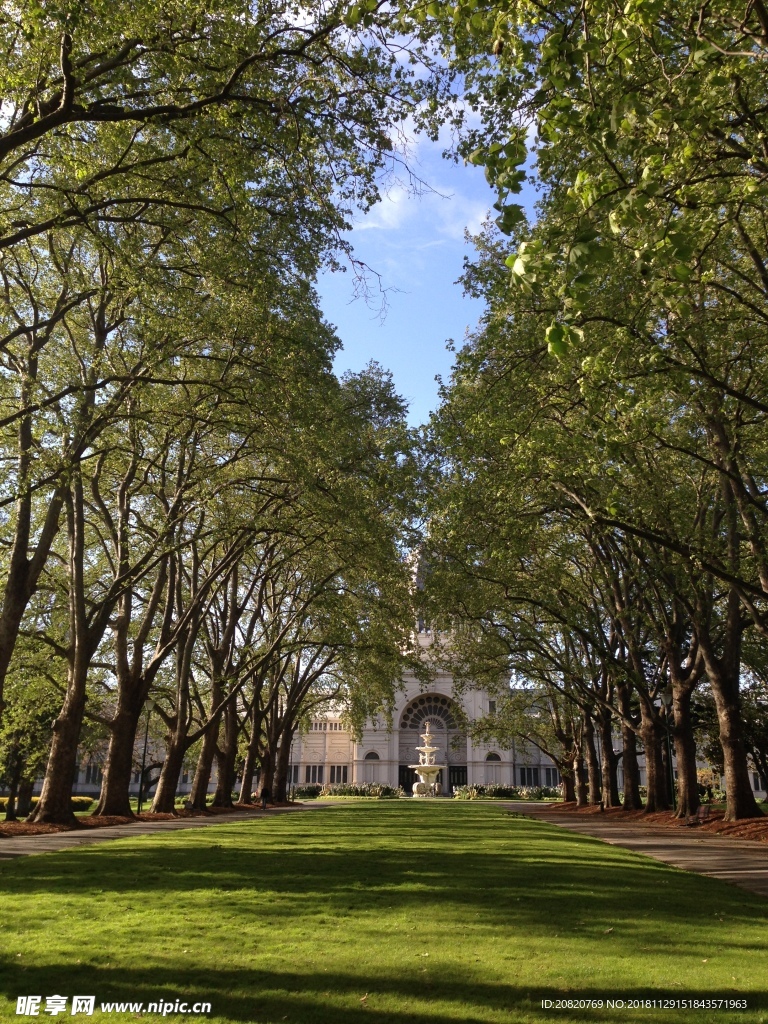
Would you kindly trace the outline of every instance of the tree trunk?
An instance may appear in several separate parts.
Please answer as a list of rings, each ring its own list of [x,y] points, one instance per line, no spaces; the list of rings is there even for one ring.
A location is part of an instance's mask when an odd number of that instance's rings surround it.
[[[151,808],[151,813],[175,813],[175,798],[187,747],[184,735],[179,734],[179,730],[174,730],[166,751],[166,755]]]
[[[683,819],[696,814],[700,804],[696,762],[696,748],[690,712],[692,689],[673,686],[673,713],[674,721],[673,732],[677,770],[677,817]]]
[[[644,750],[647,780],[647,794],[645,812],[652,813],[669,809],[668,790],[668,784],[664,774],[664,768],[662,752],[662,730],[654,713],[645,702],[641,701],[641,716],[640,735]]]
[[[566,773],[561,773],[563,789],[563,800],[566,802],[576,802],[576,786],[573,771]]]
[[[622,719],[621,731],[622,735],[622,763],[624,779],[623,793],[624,791],[623,809],[630,811],[641,811],[643,807],[640,791],[640,773],[637,752],[637,739],[631,697],[631,688],[627,683],[617,684],[617,696]]]
[[[601,799],[600,786],[600,768],[595,745],[593,720],[589,712],[585,711],[583,717],[583,744],[588,774],[588,800],[590,804],[595,805],[599,804]]]
[[[665,714],[661,746],[663,770],[663,777],[665,785],[665,793],[667,802],[669,807],[673,809],[674,799],[674,777],[673,773],[674,769],[671,754],[671,733],[667,734],[667,720]]]
[[[576,801],[576,768],[577,752],[573,737],[571,734],[565,736],[563,740],[564,752],[563,762],[561,766],[561,772],[563,800],[566,802],[572,802]]]
[[[251,733],[244,762],[240,794],[238,800],[238,804],[251,804],[253,800],[254,777],[258,760],[262,736],[261,730],[262,724],[262,713],[258,701],[255,697],[250,716],[250,723]]]
[[[213,763],[217,745],[219,729],[219,723],[217,720],[204,735],[202,741],[189,801],[191,807],[200,811],[205,810]]]
[[[587,805],[588,801],[588,797],[587,784],[585,778],[586,773],[583,758],[580,753],[575,760],[575,777],[576,799],[577,807],[583,807]]]
[[[294,730],[285,726],[281,736],[277,757],[274,784],[274,801],[280,803],[287,802],[288,769],[290,761],[290,753]]]
[[[640,775],[637,752],[637,741],[634,729],[623,721],[622,727],[624,788],[623,810],[632,811],[642,810],[643,806],[640,791]]]
[[[258,757],[258,736],[254,742],[253,735],[248,746],[244,763],[240,792],[238,800],[238,804],[251,804],[253,801],[253,791],[254,779]]]
[[[741,712],[739,689],[743,631],[741,597],[734,586],[728,592],[726,615],[719,657],[716,652],[707,619],[696,623],[696,632],[717,709],[720,743],[722,747],[726,790],[726,802],[725,821],[731,821],[762,816],[750,783]],[[738,573],[740,556],[740,539],[736,519],[736,507],[733,500],[734,495],[729,475],[723,474],[723,492],[727,509],[729,569]],[[717,433],[720,455],[729,460],[722,443],[724,438],[720,423],[714,421],[707,425]]]
[[[67,499],[69,555],[68,568],[69,642],[67,688],[61,712],[53,726],[53,736],[46,773],[40,798],[30,820],[38,823],[77,824],[71,806],[71,795],[77,769],[77,754],[86,701],[87,678],[91,660],[101,641],[109,621],[109,612],[113,604],[102,604],[90,622],[88,617],[85,575],[85,519],[82,477],[76,472]]]
[[[72,810],[71,799],[78,761],[77,754],[85,707],[85,672],[70,673],[70,684],[60,713],[53,726],[53,738],[41,794],[37,804],[29,819],[36,823],[76,825],[77,820]]]
[[[725,820],[730,821],[762,816],[750,783],[738,692],[738,684],[721,678],[717,684],[711,675],[710,680],[717,709],[720,738],[723,754],[726,795],[726,805]]]
[[[107,757],[98,805],[93,814],[98,815],[116,815],[134,817],[130,804],[130,786],[134,768],[133,759],[136,735],[140,713],[123,706],[117,712],[110,725],[111,732]]]
[[[213,805],[218,807],[231,808],[233,804],[232,794],[236,781],[236,768],[238,729],[237,710],[234,699],[230,699],[223,712],[223,719],[224,729],[223,742],[216,751],[217,769],[217,786],[213,801]]]
[[[21,763],[17,747],[13,754],[14,762],[15,761],[10,783],[6,806],[5,821],[9,822],[18,820],[16,810],[17,794],[21,779]]]
[[[602,798],[604,807],[618,807],[620,804],[617,773],[618,759],[613,750],[613,717],[608,709],[602,708],[598,720],[602,749]]]
[[[744,740],[739,691],[739,682],[741,655],[740,607],[738,595],[732,592],[729,596],[729,614],[722,656],[715,656],[709,635],[702,629],[700,633],[700,641],[707,675],[709,679],[717,711],[720,743],[722,749],[726,791],[726,805],[725,820],[729,821],[762,816],[750,783],[746,748]]]
[[[26,818],[29,814],[31,809],[34,786],[34,781],[26,778],[22,778],[19,786],[16,809],[19,818]]]
[[[34,446],[31,417],[24,416],[20,422],[18,434],[19,456],[17,467],[17,482],[19,497],[16,505],[14,537],[7,565],[2,605],[0,612],[0,715],[5,706],[3,698],[5,681],[18,638],[23,618],[30,600],[37,588],[38,581],[59,528],[59,521],[64,501],[64,485],[58,485],[49,502],[34,548],[30,551],[33,513],[31,493],[29,489],[30,453]],[[22,405],[30,402],[31,393],[26,384],[21,395]],[[36,376],[32,360],[30,377]]]
[[[266,746],[262,754],[259,777],[258,792],[260,799],[262,791],[266,788],[271,793],[273,792],[272,785],[274,770],[274,761],[272,751],[269,746]]]

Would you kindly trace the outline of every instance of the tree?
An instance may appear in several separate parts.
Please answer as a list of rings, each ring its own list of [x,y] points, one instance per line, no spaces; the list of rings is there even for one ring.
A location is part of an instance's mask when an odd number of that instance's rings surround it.
[[[484,586],[476,603],[454,585],[450,590],[454,615],[479,618],[514,635],[522,605],[572,634],[582,657],[595,662],[591,700],[642,737],[649,774],[649,808],[667,806],[661,719],[654,702],[673,676],[682,809],[694,808],[697,800],[689,710],[690,691],[705,669],[717,693],[721,736],[728,768],[729,817],[755,813],[740,722],[738,687],[741,639],[750,622],[740,601],[740,580],[754,580],[756,566],[737,541],[735,498],[701,425],[702,414],[740,431],[739,403],[683,381],[646,363],[643,352],[624,345],[612,349],[614,312],[644,308],[641,290],[626,289],[634,271],[625,263],[613,268],[601,287],[601,316],[586,330],[578,352],[542,344],[543,328],[560,284],[556,276],[532,292],[502,290],[504,246],[494,237],[480,239],[480,258],[467,274],[467,286],[489,300],[485,323],[462,353],[434,429],[434,448],[442,471],[432,508],[435,543],[445,546],[445,559],[468,587]],[[723,353],[736,344],[728,334],[719,341]]]
[[[7,12],[0,20],[4,117],[0,135],[0,265],[4,286],[0,343],[9,411],[0,425],[16,459],[6,475],[12,516],[0,627],[0,697],[24,612],[33,595],[62,521],[67,477],[142,378],[162,382],[168,369],[156,356],[166,330],[156,331],[149,349],[132,352],[120,344],[134,316],[144,319],[155,308],[167,329],[178,306],[216,304],[220,291],[241,290],[246,299],[280,280],[292,291],[305,289],[320,265],[350,251],[341,234],[353,207],[367,208],[377,197],[377,174],[392,155],[391,137],[414,103],[409,72],[384,37],[388,13],[366,14],[356,31],[356,8],[344,2],[322,5],[297,17],[292,4],[220,3],[214,15],[195,4],[119,3],[106,8],[98,2],[47,4]],[[65,439],[60,449],[46,444],[46,460],[40,459],[40,438],[50,432]]]

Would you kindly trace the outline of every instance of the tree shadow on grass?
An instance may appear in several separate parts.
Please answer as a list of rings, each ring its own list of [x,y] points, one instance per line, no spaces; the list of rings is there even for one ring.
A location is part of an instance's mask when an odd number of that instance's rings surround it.
[[[211,1003],[214,1018],[263,1024],[285,1021],[307,1024],[359,1024],[363,1019],[371,1024],[437,1024],[460,1021],[464,1024],[486,1024],[489,1020],[509,1022],[559,1019],[586,1021],[618,1019],[616,1009],[607,1005],[607,1000],[619,1001],[620,1021],[632,1024],[648,1021],[648,1008],[632,1005],[633,1001],[696,999],[743,998],[742,993],[666,989],[649,985],[608,992],[593,987],[569,991],[559,988],[463,979],[438,968],[427,977],[367,973],[364,968],[352,974],[330,970],[309,972],[221,968],[213,972],[190,967],[173,969],[151,965],[134,971],[107,967],[79,969],[56,964],[39,964],[19,972],[12,963],[0,957],[0,979],[7,996],[14,1001],[17,994],[95,994],[97,1003],[140,1002],[147,1004],[180,1001]],[[768,993],[764,990],[747,995],[749,1011],[768,1007]],[[552,1004],[565,998],[594,1004],[555,1011]],[[725,1010],[717,1012],[716,1020],[745,1019],[743,1011],[732,1016]],[[680,1011],[670,1009],[669,1016],[655,1015],[658,1020],[670,1019]],[[687,1013],[688,1020],[716,1019]]]
[[[396,904],[403,910],[445,906],[480,915],[491,929],[510,924],[510,916],[530,929],[540,922],[548,929],[555,918],[564,928],[581,924],[587,906],[593,927],[610,926],[631,914],[637,921],[663,911],[665,921],[700,927],[711,924],[712,900],[728,903],[730,921],[735,913],[756,924],[766,907],[765,901],[719,881],[693,875],[644,857],[568,834],[540,835],[539,826],[514,822],[508,828],[517,847],[510,851],[497,844],[473,849],[410,845],[374,848],[362,842],[357,849],[346,843],[335,849],[330,842],[318,844],[316,834],[302,847],[302,842],[262,844],[258,835],[223,835],[176,833],[150,842],[127,840],[13,863],[14,870],[0,870],[0,893],[46,898],[55,895],[87,900],[107,894],[152,899],[211,895],[211,906],[237,915],[240,896],[268,894],[271,915],[281,918],[302,917],[313,911],[340,914]]]
[[[300,1021],[309,1024],[357,1024],[364,1016],[379,1024],[549,1019],[540,1002],[567,993],[568,964],[563,965],[564,988],[515,985],[515,962],[496,969],[498,981],[488,981],[488,970],[475,969],[471,943],[491,944],[513,934],[545,948],[561,939],[589,957],[632,958],[651,948],[655,957],[674,956],[682,973],[713,954],[737,953],[759,985],[766,946],[765,901],[730,887],[541,823],[455,807],[415,812],[409,805],[362,814],[352,808],[310,817],[227,825],[121,841],[12,863],[0,870],[0,893],[8,913],[15,913],[21,940],[34,935],[45,951],[32,965],[8,955],[0,964],[0,984],[10,999],[20,994],[95,994],[99,1001],[145,1001],[182,998],[213,1003],[215,1016],[238,1021]],[[263,940],[264,931],[277,943],[293,933],[299,942],[316,944],[318,964],[328,943],[346,937],[361,944],[359,970],[328,963],[328,970],[315,969],[305,944],[301,958],[273,968],[231,967],[246,938]],[[404,958],[402,971],[376,961],[377,951],[394,942],[399,957],[417,956],[423,944],[448,940],[467,950],[465,970],[434,959],[426,969]],[[671,993],[656,985],[613,994],[585,984],[583,972],[570,990],[572,998],[678,998],[695,994],[681,986]],[[192,966],[182,947],[196,943],[206,953]],[[154,962],[141,963],[142,950],[158,949],[158,931],[163,941]],[[762,990],[748,992],[750,1009],[767,998]],[[622,1022],[648,1018],[623,1008]],[[702,997],[741,995],[720,990],[701,992]],[[66,956],[60,947],[71,938],[79,944]],[[572,1019],[596,1020],[587,1010],[573,1012]]]

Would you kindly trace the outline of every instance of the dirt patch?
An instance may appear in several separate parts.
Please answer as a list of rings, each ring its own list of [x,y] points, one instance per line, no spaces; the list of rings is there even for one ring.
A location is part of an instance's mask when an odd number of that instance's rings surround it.
[[[669,811],[649,813],[641,811],[625,811],[620,808],[612,808],[601,810],[599,806],[590,806],[578,808],[574,802],[542,805],[542,810],[577,817],[598,815],[605,824],[628,822],[642,826],[681,829],[691,833],[700,832],[734,838],[754,840],[768,843],[768,816],[746,819],[735,822],[725,822],[723,808],[713,808],[708,819],[690,826],[685,820],[676,818]]]

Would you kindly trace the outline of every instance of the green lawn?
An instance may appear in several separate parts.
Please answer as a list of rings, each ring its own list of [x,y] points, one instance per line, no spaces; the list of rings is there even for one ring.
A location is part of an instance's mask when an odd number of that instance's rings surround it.
[[[2,1021],[14,1021],[17,995],[96,994],[95,1019],[134,1020],[137,1014],[107,1015],[97,1009],[100,1001],[211,1001],[213,1021],[310,1024],[418,1024],[561,1021],[768,1021],[768,902],[720,882],[695,876],[542,823],[523,820],[497,806],[460,801],[398,801],[352,804],[99,845],[0,865]],[[616,1009],[541,1010],[542,999],[659,999],[666,998],[748,998],[747,1012]],[[144,1022],[163,1019],[145,1012]]]

